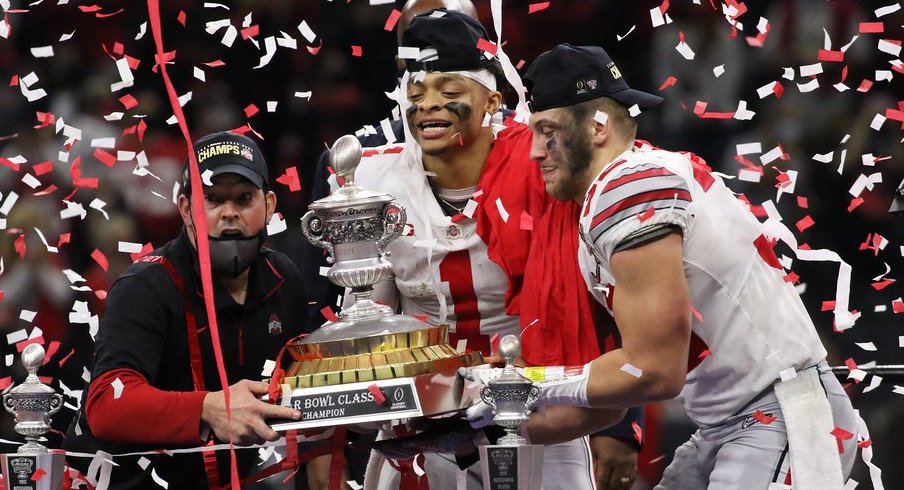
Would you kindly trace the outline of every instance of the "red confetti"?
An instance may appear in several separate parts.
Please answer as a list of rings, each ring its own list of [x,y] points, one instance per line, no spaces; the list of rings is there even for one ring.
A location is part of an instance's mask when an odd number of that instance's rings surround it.
[[[17,163],[15,163],[6,158],[0,157],[0,165],[3,165],[10,168],[11,169],[16,172],[18,172],[21,166]]]
[[[338,317],[328,305],[320,310],[321,314],[329,321],[334,322],[338,321]]]
[[[761,258],[769,265],[779,270],[784,270],[776,255],[773,249],[774,243],[763,235],[760,235],[753,243],[757,249]]]
[[[822,302],[821,311],[833,311],[835,308],[836,303],[833,299],[828,301],[824,301]]]
[[[14,241],[14,248],[20,257],[20,258],[24,258],[27,250],[27,246],[25,242],[25,235],[19,235]]]
[[[90,255],[93,260],[106,272],[108,271],[109,264],[108,260],[104,254],[99,249],[95,249]]]
[[[19,79],[18,75],[13,75],[10,80],[9,85],[9,86],[14,87],[18,86],[19,84]]]
[[[702,350],[698,356],[698,359],[704,359],[712,354],[711,350],[707,349]]]
[[[677,78],[674,76],[670,76],[659,86],[658,90],[661,91],[665,89],[666,88],[673,86],[677,83]]]
[[[522,211],[520,218],[520,229],[523,230],[528,230],[528,231],[533,229],[532,217],[526,211]]]
[[[150,243],[145,243],[140,251],[136,253],[130,253],[130,257],[133,263],[137,260],[150,252],[154,249],[153,245]]]
[[[861,83],[859,87],[857,89],[858,92],[864,92],[862,93],[868,92],[871,88],[873,84],[873,82],[869,80],[865,79],[861,82]]]
[[[96,159],[108,167],[112,167],[116,162],[116,157],[100,148],[95,148],[93,155],[95,159]]]
[[[643,430],[636,421],[632,421],[631,425],[634,435],[634,437],[638,444],[642,444],[643,438]]]
[[[12,383],[12,381],[11,376],[6,376],[8,377],[0,378],[0,391],[4,390],[9,387]]]
[[[322,39],[319,40],[319,45],[315,47],[316,46],[306,46],[306,48],[312,55],[316,56],[319,52],[322,47],[323,43]]]
[[[57,247],[63,247],[61,246],[70,242],[70,240],[71,234],[69,233],[64,233],[59,236]]]
[[[730,119],[734,117],[735,113],[733,112],[706,112],[707,103],[702,101],[697,101],[694,108],[693,113],[701,118],[708,119]]]
[[[412,317],[420,321],[427,323],[429,316],[425,314],[413,314]]]
[[[897,299],[892,301],[893,312],[896,313],[904,313],[904,303],[901,299]]]
[[[867,439],[865,440],[857,443],[857,447],[860,448],[866,448],[871,447],[872,443],[871,439]]]
[[[259,112],[259,109],[254,103],[250,104],[244,108],[244,112],[247,118],[250,118]]]
[[[201,63],[207,66],[212,68],[215,67],[225,66],[226,63],[218,59],[210,62],[207,62]]]
[[[54,114],[47,112],[36,111],[37,121],[41,124],[33,127],[35,129],[40,129],[54,124],[56,120]]]
[[[784,282],[795,284],[799,282],[799,277],[796,273],[792,272],[787,273],[783,278]]]
[[[31,478],[31,480],[37,482],[41,480],[46,474],[46,471],[41,468],[38,468],[34,473]]]
[[[858,365],[857,364],[853,359],[854,358],[849,358],[844,361],[845,366],[851,371],[858,369]]]
[[[883,22],[859,22],[859,33],[884,33],[884,26]]]
[[[246,40],[250,38],[258,36],[260,28],[259,25],[253,25],[248,27],[241,30],[241,35],[243,40]]]
[[[53,170],[53,165],[52,161],[45,161],[34,165],[32,169],[36,176],[40,176],[50,172]]]
[[[844,59],[844,52],[840,51],[833,51],[819,49],[817,58],[819,61],[834,62],[842,62]]]
[[[847,209],[849,213],[861,205],[864,201],[865,200],[861,197],[857,197],[852,199]]]
[[[390,13],[386,21],[384,26],[384,30],[388,31],[392,31],[395,27],[402,13],[398,9],[393,9]]]
[[[115,55],[122,56],[124,53],[125,45],[120,42],[114,42],[113,48],[112,50]]]
[[[642,213],[637,213],[638,220],[642,223],[654,216],[655,210],[652,205],[648,206]]]
[[[549,6],[550,2],[537,2],[539,3],[535,3],[529,4],[529,14],[533,14],[533,13],[547,9]]]
[[[776,97],[776,98],[780,98],[783,94],[785,89],[784,90],[784,86],[781,83],[776,81],[775,85],[773,87],[773,92]]]
[[[351,53],[353,57],[361,57],[362,55],[362,47],[358,45],[352,45],[351,48]]]
[[[497,45],[485,39],[481,38],[477,42],[477,48],[481,50],[489,53],[496,56],[497,49]]]
[[[39,336],[32,339],[27,339],[16,343],[17,352],[21,353],[28,345],[35,344],[43,345],[45,342],[43,336]]]
[[[295,166],[287,168],[285,173],[276,179],[277,182],[287,186],[291,192],[296,192],[301,190],[301,186],[299,177]]]
[[[797,203],[800,208],[808,209],[808,200],[806,197],[802,196],[797,196]]]
[[[71,356],[75,353],[75,349],[73,347],[67,355],[60,359],[58,363],[61,368]]]
[[[50,360],[56,353],[61,345],[59,341],[51,341],[48,347],[46,355],[42,365],[46,365]]]
[[[494,353],[498,352],[499,348],[499,344],[500,338],[498,333],[492,336],[490,340],[491,348],[491,352]]]
[[[373,395],[374,401],[378,406],[384,404],[386,400],[385,396],[380,389],[378,385],[372,384],[368,387],[368,391]]]
[[[768,425],[775,421],[777,417],[770,414],[766,414],[760,410],[756,410],[752,417],[755,420],[765,425]]]
[[[127,63],[132,70],[137,70],[140,64],[140,59],[132,57],[128,55],[124,55],[124,57],[127,61]]]
[[[80,10],[85,13],[89,13],[96,12],[102,10],[102,7],[98,5],[94,4],[95,5],[83,6],[78,6],[79,10]]]
[[[697,310],[693,304],[689,304],[689,306],[694,316],[697,320],[698,322],[703,323],[704,321],[702,314]]]
[[[177,16],[177,21],[184,27],[186,24],[186,14],[184,11],[180,10],[179,14]]]
[[[896,281],[893,279],[884,279],[884,280],[876,282],[871,283],[871,285],[876,291],[881,290],[894,283]]]
[[[805,217],[798,221],[795,225],[800,232],[802,232],[807,229],[814,225],[814,220],[807,214]]]
[[[119,98],[119,100],[123,105],[126,110],[132,109],[138,105],[138,102],[136,98],[130,94],[127,94]]]

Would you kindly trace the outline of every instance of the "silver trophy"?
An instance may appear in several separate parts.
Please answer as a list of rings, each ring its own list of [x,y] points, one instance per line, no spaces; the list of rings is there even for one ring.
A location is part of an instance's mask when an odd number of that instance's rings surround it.
[[[43,347],[37,344],[31,344],[24,349],[21,356],[21,361],[28,373],[26,380],[3,396],[4,409],[15,416],[14,430],[25,438],[26,443],[19,447],[16,453],[0,455],[5,483],[7,489],[27,490],[56,490],[62,488],[65,457],[65,452],[57,450],[50,450],[38,442],[50,429],[50,417],[62,407],[62,397],[51,388],[40,381],[36,374],[39,367],[43,364],[45,353]]]
[[[374,284],[392,277],[392,264],[387,260],[389,243],[400,236],[407,221],[406,212],[391,195],[371,191],[356,185],[354,175],[362,156],[362,145],[354,136],[346,135],[336,141],[330,151],[330,164],[342,185],[336,192],[312,203],[301,221],[302,234],[313,244],[324,249],[331,267],[326,275],[333,283],[350,289],[356,303],[338,313],[338,321],[328,322],[289,348],[295,362],[288,368],[283,384],[290,389],[281,402],[302,410],[302,421],[276,421],[270,425],[279,430],[407,418],[457,410],[466,407],[479,395],[475,392],[465,395],[464,381],[457,373],[457,369],[483,363],[481,353],[460,353],[448,344],[449,324],[432,325],[410,316],[396,314],[392,309],[371,300]]]
[[[540,490],[542,482],[543,445],[530,445],[519,433],[522,424],[528,420],[530,411],[539,396],[539,388],[529,379],[518,373],[513,364],[515,359],[520,355],[520,341],[515,335],[507,335],[500,341],[499,350],[507,363],[499,377],[489,381],[481,391],[481,397],[494,411],[494,422],[506,430],[506,435],[500,438],[495,445],[479,446],[484,488],[488,490]]]

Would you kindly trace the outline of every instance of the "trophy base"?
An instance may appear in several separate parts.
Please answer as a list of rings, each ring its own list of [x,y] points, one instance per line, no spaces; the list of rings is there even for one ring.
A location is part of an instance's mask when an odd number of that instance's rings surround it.
[[[51,450],[46,453],[18,453],[0,454],[0,462],[4,479],[5,489],[10,490],[61,490],[65,468],[65,451]]]
[[[283,405],[288,405],[302,412],[302,420],[273,419],[268,422],[274,430],[279,431],[364,423],[433,415],[460,410],[468,407],[481,398],[479,392],[482,385],[466,380],[454,369],[446,371],[415,376],[328,386],[292,389],[284,384]]]
[[[543,445],[506,446],[496,445],[479,446],[480,460],[484,490],[541,490],[542,483]]]

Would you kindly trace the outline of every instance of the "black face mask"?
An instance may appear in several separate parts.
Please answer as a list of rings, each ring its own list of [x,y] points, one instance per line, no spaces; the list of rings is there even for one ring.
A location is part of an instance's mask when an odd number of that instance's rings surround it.
[[[255,235],[248,237],[242,236],[208,237],[212,274],[226,277],[235,278],[249,268],[256,259],[266,238],[265,227]]]

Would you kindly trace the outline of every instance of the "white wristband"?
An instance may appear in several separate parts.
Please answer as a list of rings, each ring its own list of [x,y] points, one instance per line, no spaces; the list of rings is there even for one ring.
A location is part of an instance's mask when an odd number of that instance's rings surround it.
[[[537,404],[538,406],[559,405],[568,405],[588,408],[591,406],[587,395],[589,377],[590,363],[584,365],[582,374],[555,381],[536,383],[540,390],[540,394]]]

